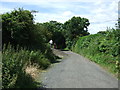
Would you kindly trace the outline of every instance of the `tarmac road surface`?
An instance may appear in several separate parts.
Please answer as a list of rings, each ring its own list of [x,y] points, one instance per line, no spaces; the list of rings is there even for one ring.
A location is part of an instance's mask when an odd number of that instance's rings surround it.
[[[78,54],[74,53],[70,51],[60,51],[64,54],[61,54],[66,56],[61,60],[61,62],[54,64],[51,68],[47,70],[47,72],[42,73],[42,82],[45,88],[118,88],[118,82],[117,78],[113,77],[110,73],[106,71],[98,65],[91,61]]]

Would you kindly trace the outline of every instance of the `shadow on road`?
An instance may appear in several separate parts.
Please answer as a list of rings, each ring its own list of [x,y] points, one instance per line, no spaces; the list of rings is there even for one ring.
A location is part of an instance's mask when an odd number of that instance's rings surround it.
[[[70,51],[68,50],[60,49],[62,50],[60,51]]]
[[[57,60],[53,62],[51,63],[58,63],[62,61],[59,60]]]

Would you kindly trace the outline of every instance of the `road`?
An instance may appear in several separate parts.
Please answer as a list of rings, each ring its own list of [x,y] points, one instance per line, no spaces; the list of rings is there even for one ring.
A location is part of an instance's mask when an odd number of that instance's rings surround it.
[[[98,65],[94,63],[80,55],[77,54],[70,51],[62,51],[63,54],[61,54],[66,56],[61,60],[61,62],[54,64],[51,68],[46,71],[48,72],[43,72],[42,75],[42,79],[41,77],[42,83],[43,83],[45,88],[118,88],[118,82],[117,78],[113,77],[110,73],[106,71]]]

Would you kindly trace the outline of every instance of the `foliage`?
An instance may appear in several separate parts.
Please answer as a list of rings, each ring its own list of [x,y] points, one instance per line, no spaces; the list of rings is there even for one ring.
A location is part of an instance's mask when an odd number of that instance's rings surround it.
[[[41,23],[36,23],[38,24],[35,24],[36,29],[38,32],[36,33],[40,33],[42,37],[46,43],[49,42],[49,41],[52,37],[52,32],[46,27],[48,26],[46,26]]]
[[[48,68],[50,64],[56,62],[56,58],[57,58],[53,53],[48,43],[51,38],[57,46],[57,48],[62,49],[66,47],[66,43],[67,45],[70,49],[73,44],[74,46],[79,36],[82,36],[90,34],[87,31],[87,26],[89,26],[89,22],[88,19],[79,17],[74,17],[70,20],[63,24],[56,21],[52,21],[44,23],[39,23],[35,24],[34,22],[34,18],[32,14],[34,11],[25,10],[22,8],[17,9],[19,10],[13,10],[13,11],[9,13],[1,14],[2,20],[2,42],[3,50],[2,52],[3,58],[2,72],[3,86],[1,87],[6,88],[11,88],[30,87],[36,87],[35,84],[34,80],[27,74],[26,75],[25,69],[28,64],[29,66],[29,63],[33,63],[32,64],[36,63],[38,64],[40,69],[44,69]],[[25,83],[26,85],[26,86],[24,85]]]
[[[51,38],[55,44],[56,42],[57,48],[61,49],[65,48],[66,44],[65,46],[65,39],[64,35],[63,24],[56,21],[52,21],[44,23],[43,22],[43,26],[48,28],[46,29],[51,33],[51,37],[46,39],[48,40],[46,41],[49,41]]]
[[[30,11],[21,9],[20,8],[17,10],[15,10],[10,13],[8,13],[2,14],[2,25],[3,31],[2,29],[3,41],[3,45],[4,43],[8,43],[10,42],[15,45],[18,44],[22,45],[26,45],[30,44],[30,39],[31,41],[30,34],[34,27],[33,22],[33,16]]]
[[[52,53],[52,52],[46,43],[47,40],[46,39],[49,35],[51,38],[51,33],[46,29],[45,28],[45,27],[35,24],[34,24],[32,12],[28,11],[29,10],[25,10],[22,8],[17,9],[19,10],[15,10],[10,13],[6,13],[1,15],[2,17],[2,23],[3,27],[2,28],[2,35],[3,39],[2,37],[3,44],[8,44],[10,42],[16,49],[16,47],[18,44],[22,47],[26,47],[27,49],[34,50],[36,49],[37,51],[38,49],[43,53]],[[52,59],[55,59],[53,54],[53,57]],[[52,56],[49,55],[50,57],[51,58]]]
[[[33,16],[31,12],[30,11],[19,8],[18,10],[15,10],[10,13],[6,13],[1,15],[2,17],[2,25],[3,25],[2,29],[3,49],[2,53],[3,57],[3,63],[2,68],[3,74],[2,72],[3,86],[1,87],[5,88],[20,87],[25,87],[23,86],[25,83],[27,88],[29,86],[35,85],[31,82],[33,81],[34,82],[30,76],[25,73],[25,69],[27,65],[31,62],[32,64],[36,63],[38,64],[40,69],[46,69],[51,63],[56,61],[56,57],[53,53],[49,46],[46,42],[46,39],[47,35],[51,35],[43,31],[46,29],[42,27],[35,24],[34,23]],[[29,84],[26,84],[27,82]],[[30,85],[31,84],[33,85]]]
[[[19,10],[15,10],[10,13],[6,13],[1,15],[2,17],[2,35],[3,39],[2,37],[3,44],[8,44],[10,42],[13,46],[17,47],[15,46],[18,45],[18,44],[23,47],[25,47],[31,49],[39,49],[43,52],[45,51],[46,47],[45,40],[44,40],[41,32],[39,31],[41,30],[38,30],[34,23],[33,18],[33,16],[31,12],[27,10],[25,10],[21,8],[17,9]]]
[[[89,25],[90,24],[88,19],[79,17],[74,17],[76,16],[73,17],[69,20],[64,23],[65,35],[66,39],[66,43],[69,48],[69,50],[72,45],[73,43],[74,45],[73,41],[75,41],[77,37],[78,38],[80,36],[90,35],[89,34],[89,33],[87,29],[87,28]]]
[[[22,81],[18,83],[23,83],[25,77],[23,76],[22,76],[23,78],[21,78],[21,74],[23,75],[27,75],[25,73],[25,69],[28,64],[30,64],[31,61],[31,64],[37,63],[39,66],[39,68],[44,69],[46,69],[50,64],[50,60],[49,62],[48,58],[44,57],[46,56],[44,55],[39,51],[31,51],[21,48],[21,50],[19,46],[17,47],[18,49],[16,50],[10,45],[9,44],[7,48],[5,48],[5,45],[2,52],[3,58],[2,62],[3,60],[2,72],[3,72],[2,76],[3,82],[3,87],[6,88],[16,87],[15,85],[17,80],[20,78],[22,79],[20,80]],[[21,80],[23,79],[23,81]]]
[[[58,49],[62,49],[66,47],[66,46],[70,49],[73,44],[75,44],[75,43],[77,40],[79,36],[84,36],[89,34],[87,28],[89,25],[90,24],[88,19],[79,17],[74,17],[72,18],[64,23],[65,24],[60,23],[56,21],[51,21],[44,23],[38,23],[36,24],[36,28],[38,31],[39,32],[42,34],[42,38],[44,38],[45,42],[47,42],[48,44],[49,40],[51,40],[52,39],[54,43],[56,43]]]
[[[110,29],[112,30],[109,30],[105,32],[100,32],[96,34],[82,37],[81,36],[75,45],[75,47],[73,47],[73,51],[74,51],[83,55],[89,58],[93,61],[102,65],[108,68],[111,72],[116,73],[118,73],[119,69],[120,66],[118,66],[119,64],[120,56],[119,58],[120,52],[120,30]],[[116,63],[117,61],[117,65]]]

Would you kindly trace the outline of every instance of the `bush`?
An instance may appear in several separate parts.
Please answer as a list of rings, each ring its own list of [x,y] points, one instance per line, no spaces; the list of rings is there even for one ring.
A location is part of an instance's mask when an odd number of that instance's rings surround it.
[[[3,58],[2,72],[3,88],[10,88],[15,87],[16,81],[20,81],[19,84],[24,82],[21,82],[25,80],[24,79],[26,77],[22,76],[25,77],[22,79],[20,80],[22,81],[18,80],[22,74],[23,75],[27,75],[25,73],[25,69],[30,62],[31,62],[31,64],[37,63],[39,66],[39,68],[44,69],[45,69],[50,65],[50,61],[39,51],[30,51],[23,48],[19,49],[21,48],[19,47],[18,46],[19,50],[17,48],[16,50],[9,44],[6,48],[5,44],[2,52],[3,57],[2,60]]]
[[[56,58],[49,46],[46,44],[47,40],[47,36],[51,37],[51,33],[46,30],[46,28],[44,28],[40,27],[35,24],[34,23],[32,12],[28,10],[24,10],[23,8],[19,8],[18,10],[14,10],[9,13],[2,14],[0,15],[2,18],[2,34],[3,38],[2,43],[3,49],[2,53],[3,57],[3,65],[2,69],[3,75],[2,74],[3,84],[3,88],[22,87],[21,85],[23,85],[33,80],[25,73],[25,69],[29,64],[33,64],[37,63],[41,69],[46,69],[52,63],[50,62],[55,62]],[[24,76],[21,76],[22,75]]]
[[[73,46],[73,51],[74,51],[83,55],[89,58],[93,61],[102,65],[108,68],[111,72],[116,73],[118,72],[118,66],[116,66],[116,62],[118,62],[120,53],[120,30],[111,29],[111,30],[106,31],[97,33],[97,34],[81,37],[79,39],[76,43],[74,47]]]

